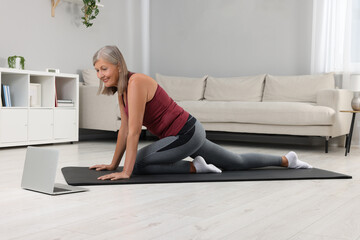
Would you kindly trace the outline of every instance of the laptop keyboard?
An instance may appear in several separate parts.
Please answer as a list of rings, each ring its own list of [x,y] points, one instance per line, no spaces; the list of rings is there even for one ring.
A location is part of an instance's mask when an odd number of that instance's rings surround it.
[[[71,191],[68,189],[62,188],[56,187],[55,186],[53,191],[54,193],[58,192],[62,192]]]

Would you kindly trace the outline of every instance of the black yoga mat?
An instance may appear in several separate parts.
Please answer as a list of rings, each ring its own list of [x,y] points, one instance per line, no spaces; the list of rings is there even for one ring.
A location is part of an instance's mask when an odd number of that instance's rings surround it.
[[[197,182],[212,182],[235,181],[259,181],[282,180],[295,180],[318,179],[348,179],[353,178],[350,176],[325,170],[315,168],[309,169],[298,169],[276,168],[268,168],[256,169],[241,171],[229,171],[218,174],[214,173],[210,174],[172,174],[150,175],[134,175],[129,179],[112,181],[108,180],[97,180],[98,177],[116,171],[99,171],[91,170],[87,167],[65,167],[61,169],[66,181],[69,185],[83,186],[88,185],[128,184],[139,184],[162,183],[174,183]],[[121,172],[121,167],[116,170]]]

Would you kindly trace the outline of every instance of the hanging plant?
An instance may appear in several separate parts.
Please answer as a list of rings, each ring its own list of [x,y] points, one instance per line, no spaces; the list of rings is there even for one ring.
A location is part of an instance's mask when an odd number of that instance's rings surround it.
[[[87,0],[83,0],[84,5],[81,9],[84,14],[84,17],[82,17],[83,22],[82,22],[87,28],[92,26],[93,24],[91,21],[95,19],[99,13],[98,5],[97,4],[96,0]],[[97,0],[99,2],[100,4],[100,0]]]

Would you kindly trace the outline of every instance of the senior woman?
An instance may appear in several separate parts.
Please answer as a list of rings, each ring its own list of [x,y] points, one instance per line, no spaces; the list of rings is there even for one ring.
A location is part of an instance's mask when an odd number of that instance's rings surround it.
[[[126,150],[124,167],[122,171],[104,175],[98,178],[102,180],[114,180],[130,178],[132,174],[194,173],[220,173],[224,171],[231,171],[270,166],[278,166],[292,168],[311,168],[312,166],[298,159],[297,154],[292,151],[282,156],[254,153],[237,154],[229,151],[218,145],[206,139],[205,131],[200,122],[194,117],[174,102],[157,82],[149,76],[139,73],[133,73],[128,71],[126,63],[119,49],[115,46],[105,46],[97,51],[93,58],[93,64],[100,80],[99,93],[108,95],[117,94],[121,116],[121,124],[118,134],[114,155],[110,164],[102,164],[91,166],[90,169],[101,170],[116,170]],[[161,139],[138,150],[139,138],[143,124],[153,134]],[[189,156],[194,159],[192,161],[183,160]]]

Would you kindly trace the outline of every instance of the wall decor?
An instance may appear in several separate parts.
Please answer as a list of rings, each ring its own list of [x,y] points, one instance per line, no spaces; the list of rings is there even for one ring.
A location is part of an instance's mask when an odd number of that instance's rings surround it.
[[[81,16],[82,22],[87,28],[92,26],[93,22],[92,21],[96,18],[100,11],[99,12],[99,7],[104,7],[101,3],[100,5],[100,0],[63,0],[65,1],[83,5],[81,9],[82,13],[84,14],[82,18]],[[61,0],[51,0],[51,16],[55,18],[55,9],[58,5],[60,1]]]

